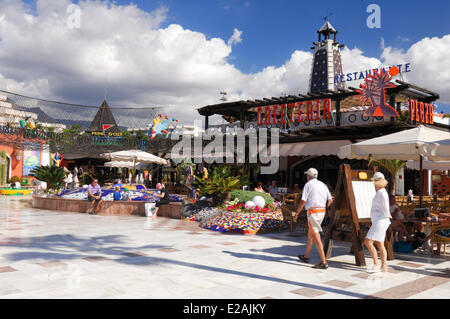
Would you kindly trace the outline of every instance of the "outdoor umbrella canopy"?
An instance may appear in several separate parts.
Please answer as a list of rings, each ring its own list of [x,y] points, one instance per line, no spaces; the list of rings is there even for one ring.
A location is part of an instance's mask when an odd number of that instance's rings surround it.
[[[421,158],[426,157],[431,161],[441,161],[450,160],[450,133],[421,125],[415,128],[395,133],[349,145],[340,148],[338,155],[340,158],[361,159],[366,159],[370,157],[377,159],[386,159],[411,160],[420,161]]]
[[[110,153],[106,153],[99,155],[104,158],[108,159],[112,161],[119,161],[132,162],[135,164],[142,163],[149,164],[153,163],[163,165],[167,164],[166,160],[152,154],[138,150],[129,150],[127,151],[121,151]]]
[[[423,169],[432,170],[439,170],[441,171],[450,170],[450,161],[438,161],[432,162],[434,161],[428,161],[424,160],[423,163]],[[419,170],[420,168],[420,161],[414,161],[408,160],[405,166],[409,169]]]
[[[407,160],[419,161],[419,170],[422,171],[424,157],[431,162],[450,160],[450,133],[448,132],[427,127],[421,125],[415,128],[395,133],[349,145],[341,147],[338,154],[339,158],[360,159],[369,159],[367,158],[382,159]],[[420,173],[420,206],[422,206],[422,180],[423,176]]]
[[[136,167],[137,168],[142,168],[146,165],[142,163],[135,163],[131,161],[110,161],[112,162],[107,162],[103,165],[106,167],[123,168],[125,168],[132,169]]]

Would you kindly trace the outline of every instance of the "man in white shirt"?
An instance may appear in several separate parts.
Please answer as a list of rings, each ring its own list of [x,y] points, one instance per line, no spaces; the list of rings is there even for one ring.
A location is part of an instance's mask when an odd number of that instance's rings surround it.
[[[305,254],[303,255],[298,255],[299,259],[307,263],[309,262],[309,255],[314,242],[321,258],[321,263],[317,265],[313,266],[313,268],[322,269],[327,269],[328,265],[325,256],[321,239],[320,232],[322,231],[321,224],[325,216],[326,208],[330,206],[332,202],[332,198],[328,188],[325,184],[317,179],[318,175],[318,170],[311,168],[306,172],[308,181],[303,188],[302,197],[293,221],[297,222],[298,217],[303,208],[307,209],[308,225],[308,242]]]

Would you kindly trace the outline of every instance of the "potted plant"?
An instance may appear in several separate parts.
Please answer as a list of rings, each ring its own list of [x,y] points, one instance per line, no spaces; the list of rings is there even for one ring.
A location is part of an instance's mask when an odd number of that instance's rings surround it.
[[[235,176],[229,176],[231,175],[228,169],[224,168],[215,168],[207,180],[203,180],[199,177],[196,177],[197,186],[200,190],[202,194],[212,197],[214,202],[214,205],[217,206],[231,199],[231,193],[232,191],[240,188],[240,181],[239,177]]]

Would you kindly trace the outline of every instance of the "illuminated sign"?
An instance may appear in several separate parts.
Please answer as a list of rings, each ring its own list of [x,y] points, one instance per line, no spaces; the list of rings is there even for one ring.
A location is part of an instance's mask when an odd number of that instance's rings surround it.
[[[339,75],[334,76],[334,82],[335,84],[343,82],[347,82],[360,80],[364,80],[370,75],[374,75],[383,71],[386,72],[386,70],[390,70],[394,67],[396,67],[400,73],[405,72],[403,73],[411,72],[410,65],[412,63],[407,63],[405,64],[401,64],[394,66],[377,68],[369,70],[362,71],[350,73]]]
[[[115,137],[120,137],[122,136],[122,132],[92,132],[92,136],[99,136],[104,137],[102,136]]]
[[[433,114],[433,105],[428,103],[420,102],[416,100],[410,99],[409,102],[409,107],[410,121],[423,123],[432,124],[434,123]]]
[[[368,179],[368,175],[367,172],[358,172],[358,178],[361,180],[366,180]]]
[[[279,124],[286,124],[287,122],[294,123],[297,119],[297,122],[310,121],[314,121],[323,119],[327,120],[331,119],[331,99],[325,99],[321,100],[318,100],[285,104],[268,106],[262,107],[258,107],[257,112],[257,125],[277,125],[278,123],[277,117],[280,116]],[[298,114],[295,119],[295,112],[297,110]]]

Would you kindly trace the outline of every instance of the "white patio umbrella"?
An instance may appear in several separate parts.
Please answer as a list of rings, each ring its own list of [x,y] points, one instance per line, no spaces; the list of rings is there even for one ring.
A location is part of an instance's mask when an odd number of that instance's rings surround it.
[[[432,170],[437,170],[441,171],[450,170],[450,161],[434,161],[436,162],[424,160],[423,163],[423,169]],[[408,169],[419,170],[420,168],[420,161],[414,161],[411,160],[407,161],[406,166]]]
[[[121,151],[109,153],[105,153],[100,155],[103,159],[104,158],[108,159],[112,161],[121,161],[132,162],[134,163],[133,168],[138,163],[143,163],[147,164],[154,163],[162,165],[166,165],[168,161],[152,154],[138,150],[129,150],[127,151]]]
[[[386,159],[409,160],[419,161],[419,168],[421,172],[423,168],[423,160],[425,156],[430,161],[441,161],[450,160],[450,132],[434,129],[421,125],[415,128],[395,133],[349,145],[340,148],[338,155],[340,158],[359,159],[367,159],[370,157],[377,159]],[[422,180],[423,176],[420,173],[420,205],[422,205]]]
[[[146,164],[140,163],[135,163],[131,161],[110,161],[112,162],[107,162],[103,165],[106,167],[115,168],[125,168],[132,169],[135,167],[139,169],[139,168],[143,168],[147,165]]]
[[[434,129],[421,125],[415,128],[367,140],[357,143],[341,147],[338,155],[340,158],[361,159],[366,159],[370,157],[378,159],[414,160],[419,162],[421,158],[427,157],[429,161],[443,161],[450,160],[450,132]]]

